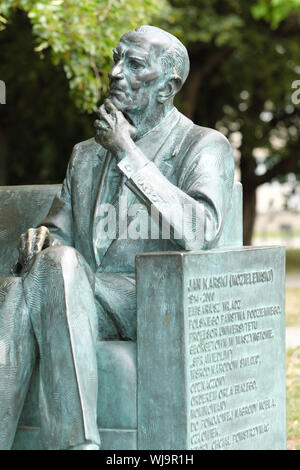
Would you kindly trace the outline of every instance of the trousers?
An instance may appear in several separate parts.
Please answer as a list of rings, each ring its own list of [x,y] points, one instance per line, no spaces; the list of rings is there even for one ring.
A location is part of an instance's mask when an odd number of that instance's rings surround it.
[[[33,264],[25,275],[18,277],[7,277],[0,282],[0,449],[11,449],[35,364],[39,362],[40,385],[39,390],[39,405],[42,438],[45,449],[65,449],[82,444],[88,441],[100,445],[100,438],[97,424],[97,390],[98,386],[96,344],[99,339],[136,339],[136,306],[134,277],[108,273],[94,273],[88,264],[76,249],[70,247],[58,246],[45,249],[35,257]]]

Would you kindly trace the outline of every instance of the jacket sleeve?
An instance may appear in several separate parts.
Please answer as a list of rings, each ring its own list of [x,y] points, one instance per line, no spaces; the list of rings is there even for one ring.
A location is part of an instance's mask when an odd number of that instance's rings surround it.
[[[151,205],[158,211],[162,221],[162,225],[171,225],[171,237],[174,242],[186,250],[193,250],[206,249],[215,246],[221,234],[223,222],[232,192],[234,173],[234,161],[230,143],[222,136],[215,132],[215,137],[208,138],[206,144],[195,145],[181,158],[184,162],[178,185],[172,184],[159,170],[154,163],[148,161],[140,170],[133,174],[127,171],[129,162],[122,160],[119,167],[128,178],[127,184],[146,205],[150,213]]]
[[[203,206],[205,216],[204,221],[205,225],[204,242],[204,248],[211,248],[215,246],[222,232],[225,219],[231,203],[234,180],[234,160],[232,148],[227,139],[219,134],[210,136],[200,151],[192,161],[190,165],[186,165],[186,170],[183,174],[180,180],[180,185],[183,191]]]

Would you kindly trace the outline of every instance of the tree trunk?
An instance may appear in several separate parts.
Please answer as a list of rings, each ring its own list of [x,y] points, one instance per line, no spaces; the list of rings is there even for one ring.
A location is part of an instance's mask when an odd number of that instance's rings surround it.
[[[256,215],[256,203],[257,175],[255,174],[256,166],[256,161],[252,154],[252,149],[250,145],[246,143],[246,139],[245,138],[241,148],[242,156],[240,161],[241,177],[241,182],[243,186],[243,239],[244,245],[249,246],[251,244]]]
[[[210,55],[208,59],[205,60],[198,56],[194,57],[190,56],[190,72],[185,85],[180,94],[184,114],[190,119],[194,120],[194,116],[197,105],[197,97],[203,80],[207,78],[233,51],[233,49],[228,47],[224,47],[216,50],[214,54]]]
[[[243,190],[243,239],[244,245],[248,246],[251,245],[254,227],[256,215],[256,188],[249,188],[249,186]]]
[[[201,68],[198,64],[190,67],[191,68],[187,82],[185,86],[181,92],[180,96],[182,103],[183,111],[187,118],[193,119],[196,107],[197,101],[197,97],[200,87],[202,80]]]

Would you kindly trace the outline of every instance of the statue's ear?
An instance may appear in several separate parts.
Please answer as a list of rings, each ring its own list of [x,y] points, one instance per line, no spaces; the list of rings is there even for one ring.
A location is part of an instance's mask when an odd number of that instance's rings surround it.
[[[160,90],[158,94],[158,102],[163,103],[176,95],[180,89],[182,85],[182,81],[178,76],[174,75],[173,75],[167,79],[164,85]]]

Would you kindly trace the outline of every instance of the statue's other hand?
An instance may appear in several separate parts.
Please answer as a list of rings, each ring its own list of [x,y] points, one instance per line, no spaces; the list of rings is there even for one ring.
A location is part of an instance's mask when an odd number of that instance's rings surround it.
[[[44,226],[41,226],[37,228],[30,228],[24,233],[20,236],[19,243],[18,247],[19,255],[18,261],[15,267],[15,271],[18,275],[24,268],[28,267],[28,266],[33,259],[35,255],[39,253],[44,249],[51,245],[51,237],[48,228]]]

